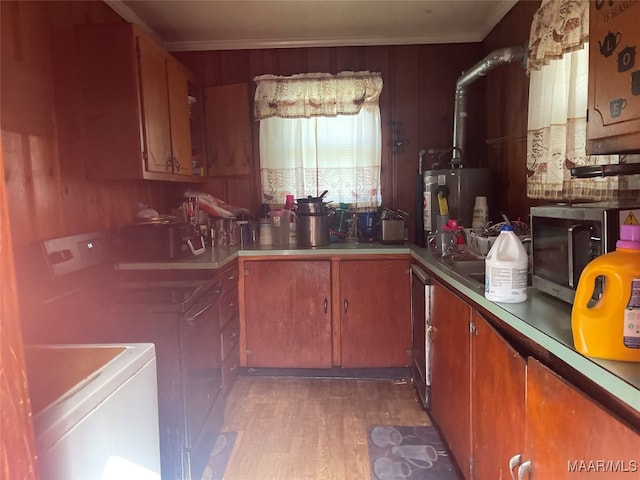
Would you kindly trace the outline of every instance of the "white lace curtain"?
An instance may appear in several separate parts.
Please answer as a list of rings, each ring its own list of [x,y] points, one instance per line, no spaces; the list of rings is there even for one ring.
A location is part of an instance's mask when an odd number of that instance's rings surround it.
[[[286,77],[267,75],[256,77],[255,118],[260,121],[260,162],[263,203],[280,206],[288,193],[298,198],[317,195],[326,189],[330,191],[327,200],[348,203],[361,210],[375,208],[381,204],[380,183],[380,172],[382,147],[380,115],[378,101],[383,85],[380,73],[360,72],[342,72],[336,75],[320,73],[303,74]]]
[[[588,85],[588,58],[589,2],[585,0],[543,0],[539,9],[534,16],[530,34],[528,67],[530,78],[527,144],[527,197],[551,200],[607,200],[621,198],[621,192],[638,190],[638,176],[607,177],[580,179],[571,177],[570,169],[577,166],[615,164],[621,162],[621,157],[617,155],[586,156],[586,120]]]

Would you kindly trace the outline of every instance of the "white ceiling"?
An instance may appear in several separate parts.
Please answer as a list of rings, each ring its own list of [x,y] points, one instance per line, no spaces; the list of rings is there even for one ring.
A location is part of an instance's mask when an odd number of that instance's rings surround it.
[[[125,19],[140,26],[162,43],[170,51],[335,46],[387,45],[481,42],[518,0],[280,0],[103,0]]]

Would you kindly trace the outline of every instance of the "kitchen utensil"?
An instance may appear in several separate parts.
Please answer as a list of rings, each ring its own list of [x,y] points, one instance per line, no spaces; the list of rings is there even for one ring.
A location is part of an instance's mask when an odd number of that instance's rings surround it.
[[[329,232],[330,228],[329,215],[299,215],[297,218],[297,245],[301,247],[316,247],[328,245],[330,242],[330,237]]]
[[[306,203],[298,204],[297,211],[296,209],[297,215],[327,215],[329,212],[328,206],[326,203],[318,202],[308,202]]]
[[[505,212],[500,212],[500,214],[504,221],[506,225],[512,226],[512,223],[508,216],[507,216]]]
[[[268,213],[271,219],[272,243],[280,246],[289,245],[291,216],[295,214],[289,210],[284,209],[280,210],[273,210]]]
[[[320,196],[316,197],[314,197],[310,195],[305,198],[302,198],[296,199],[298,206],[302,204],[315,203],[322,203],[324,198],[327,194],[329,190],[326,190],[322,192]]]
[[[374,242],[376,239],[376,223],[377,217],[376,212],[363,212],[357,215],[357,233],[358,241],[368,243]]]
[[[153,222],[139,223],[135,222],[124,226],[120,230],[120,238],[122,245],[122,254],[125,259],[132,261],[162,261],[173,260],[187,257],[190,253],[187,241],[197,235],[192,224],[173,222]]]
[[[197,197],[187,197],[183,203],[183,207],[185,212],[185,217],[188,223],[192,224],[195,227],[198,223],[199,203]]]

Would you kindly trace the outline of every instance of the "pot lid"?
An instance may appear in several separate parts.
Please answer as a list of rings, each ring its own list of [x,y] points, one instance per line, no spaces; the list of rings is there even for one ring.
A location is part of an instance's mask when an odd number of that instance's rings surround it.
[[[325,190],[320,196],[316,197],[312,197],[311,195],[307,196],[307,198],[302,198],[296,199],[297,204],[314,203],[321,203],[328,192],[328,190]]]

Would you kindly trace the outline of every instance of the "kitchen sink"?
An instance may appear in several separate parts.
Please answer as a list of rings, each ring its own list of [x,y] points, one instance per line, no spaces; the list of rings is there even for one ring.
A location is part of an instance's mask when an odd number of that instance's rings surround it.
[[[473,259],[471,260],[448,260],[447,265],[458,274],[473,280],[483,285],[485,284],[485,259]],[[527,282],[528,286],[532,286],[532,280],[531,273],[528,273]]]
[[[452,260],[448,262],[448,266],[458,273],[464,276],[470,276],[476,274],[480,274],[484,275],[485,271],[485,259],[475,259],[473,260]]]

